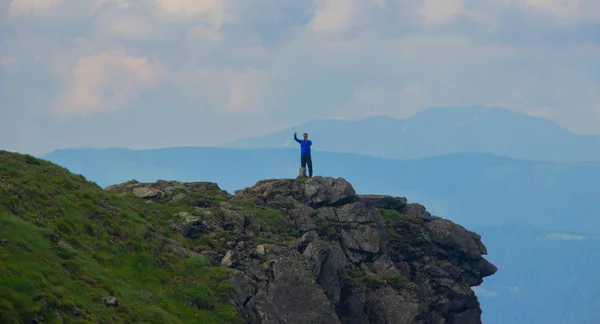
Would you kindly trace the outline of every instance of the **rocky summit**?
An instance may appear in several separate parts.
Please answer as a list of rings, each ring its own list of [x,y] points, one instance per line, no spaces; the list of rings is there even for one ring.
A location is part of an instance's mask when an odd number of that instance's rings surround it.
[[[494,274],[498,269],[483,257],[487,252],[478,235],[450,221],[431,215],[423,205],[407,202],[407,198],[378,195],[359,195],[344,178],[314,177],[310,178],[264,180],[230,195],[211,183],[184,183],[161,181],[154,183],[130,182],[105,189],[125,195],[129,194],[152,203],[170,204],[187,198],[193,210],[179,214],[179,219],[171,225],[171,230],[193,240],[211,237],[222,243],[224,248],[201,248],[189,251],[173,242],[173,247],[183,257],[206,254],[231,271],[229,279],[234,288],[232,302],[247,323],[455,323],[468,324],[481,323],[481,310],[478,300],[471,287],[480,285],[484,277]]]
[[[217,183],[163,181],[143,183],[134,180],[104,188],[50,162],[25,155],[0,150],[0,323],[257,323],[459,323],[464,324],[481,323],[481,308],[472,288],[498,270],[483,257],[487,252],[478,235],[450,221],[431,215],[423,205],[407,202],[407,198],[377,195],[359,195],[348,181],[342,178],[323,177],[265,180],[232,193],[221,190]]]

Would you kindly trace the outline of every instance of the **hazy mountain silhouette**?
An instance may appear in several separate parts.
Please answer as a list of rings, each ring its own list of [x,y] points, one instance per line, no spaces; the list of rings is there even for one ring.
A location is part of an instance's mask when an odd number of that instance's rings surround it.
[[[334,152],[344,152],[394,158],[415,158],[466,152],[486,153],[510,157],[532,160],[567,161],[600,161],[600,136],[575,134],[565,129],[548,119],[521,114],[504,108],[464,107],[442,108],[434,107],[404,119],[379,116],[352,121],[329,119],[312,121],[284,130],[253,138],[246,138],[226,143],[221,147],[238,148],[279,148],[297,145],[293,140],[293,132],[308,132],[316,149]]]

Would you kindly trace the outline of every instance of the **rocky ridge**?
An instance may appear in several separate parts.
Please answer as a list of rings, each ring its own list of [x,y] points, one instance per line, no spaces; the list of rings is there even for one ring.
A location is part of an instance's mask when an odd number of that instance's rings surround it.
[[[235,291],[232,301],[248,323],[481,323],[480,305],[471,287],[481,284],[484,278],[495,273],[498,269],[483,257],[487,253],[480,236],[450,221],[431,215],[423,205],[407,202],[407,198],[376,195],[358,195],[350,183],[342,178],[316,177],[307,179],[280,179],[261,181],[250,187],[228,194],[212,183],[184,183],[161,181],[152,184],[133,181],[106,189],[147,199],[149,203],[185,203],[193,208],[178,214],[178,220],[172,224],[171,230],[193,240],[212,239],[221,243],[191,250],[173,240],[172,247],[182,258],[198,255],[210,256],[231,271],[230,279]]]

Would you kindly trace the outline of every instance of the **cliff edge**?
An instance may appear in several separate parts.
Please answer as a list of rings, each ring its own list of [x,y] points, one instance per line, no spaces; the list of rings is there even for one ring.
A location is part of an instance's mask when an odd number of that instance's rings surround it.
[[[483,257],[487,253],[480,236],[450,221],[432,215],[420,204],[408,203],[406,198],[376,195],[358,195],[350,183],[343,178],[315,177],[307,179],[278,179],[261,181],[232,195],[220,190],[216,184],[159,181],[153,184],[132,182],[109,187],[105,190],[135,196],[156,203],[170,204],[185,201],[193,207],[189,212],[181,212],[170,229],[192,240],[216,240],[221,246],[213,244],[192,250],[179,249],[183,255],[203,255],[212,257],[224,267],[231,270],[230,281],[234,285],[233,303],[247,323],[481,323],[481,307],[471,287],[481,284],[484,278],[495,273],[498,269]]]

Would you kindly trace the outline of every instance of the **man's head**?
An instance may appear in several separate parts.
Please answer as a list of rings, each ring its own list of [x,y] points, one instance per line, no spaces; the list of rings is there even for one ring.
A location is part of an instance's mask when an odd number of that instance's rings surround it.
[[[308,134],[306,133],[304,133],[303,136],[304,139],[308,139]]]

